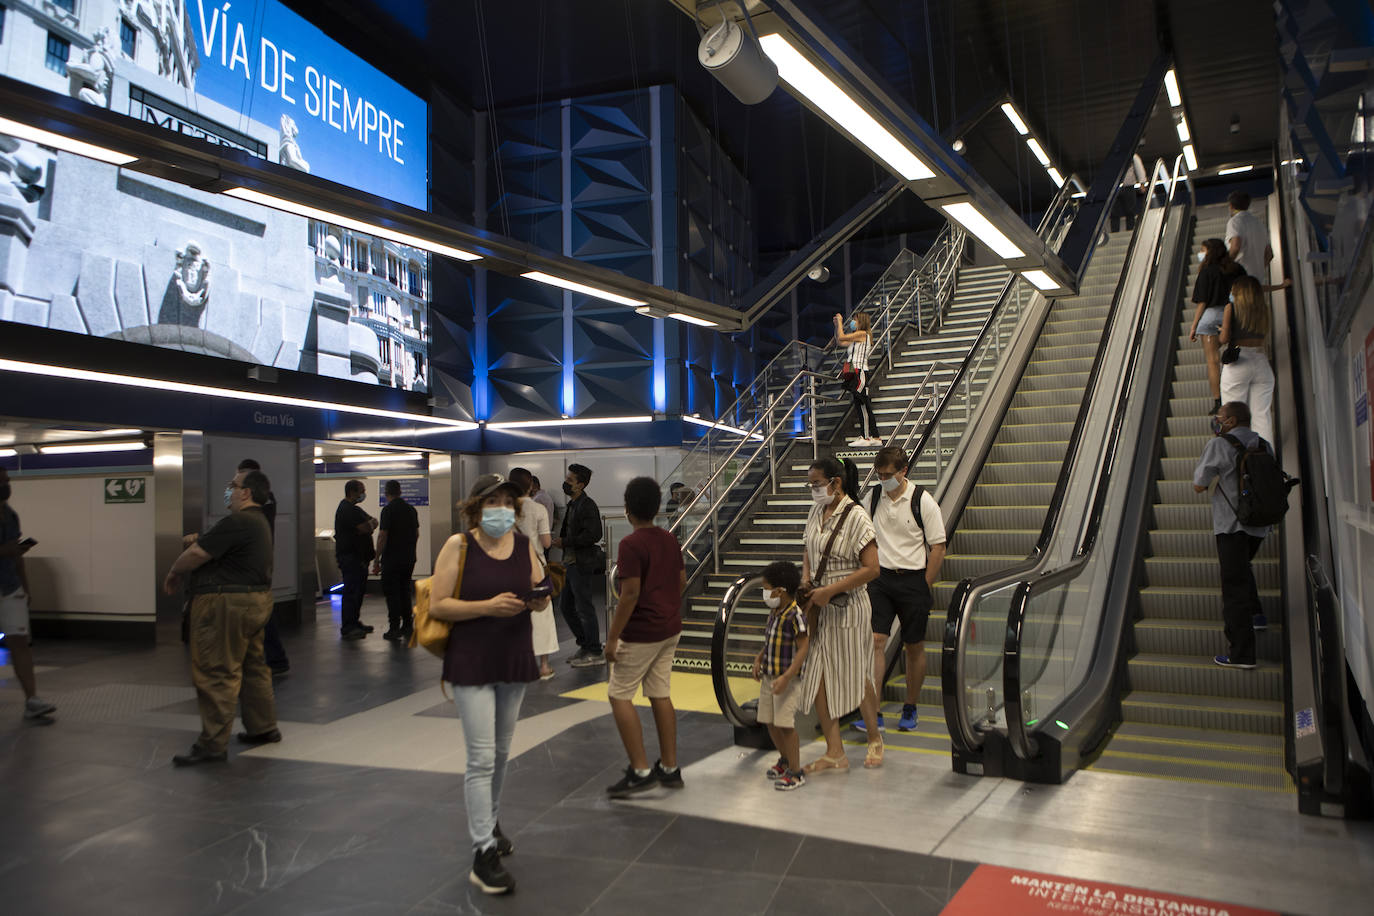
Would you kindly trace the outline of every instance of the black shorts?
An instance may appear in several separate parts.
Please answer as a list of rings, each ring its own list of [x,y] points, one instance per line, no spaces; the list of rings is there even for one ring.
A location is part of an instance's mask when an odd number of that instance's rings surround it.
[[[868,583],[867,588],[872,610],[872,631],[876,634],[889,635],[895,618],[900,618],[903,644],[915,644],[925,640],[930,612],[933,606],[933,595],[926,580],[925,569],[899,572],[883,568],[878,578]]]

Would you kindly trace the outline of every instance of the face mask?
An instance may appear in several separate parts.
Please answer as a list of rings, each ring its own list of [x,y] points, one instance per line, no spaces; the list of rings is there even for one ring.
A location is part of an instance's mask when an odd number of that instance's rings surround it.
[[[1206,258],[1206,252],[1199,252],[1197,255],[1197,259],[1199,263],[1203,263]]]
[[[355,504],[356,503],[360,504],[365,501],[366,497],[366,493],[361,493],[363,494],[359,494],[355,500]]]
[[[858,330],[857,321],[851,320],[848,325],[849,330],[852,332]]]
[[[562,486],[563,491],[566,496],[571,497],[573,496],[573,490],[572,485],[565,481]]]
[[[231,508],[233,488],[232,486],[226,486],[223,492],[223,502],[224,508],[228,509]]]
[[[828,486],[812,486],[811,489],[813,501],[818,504],[824,505],[830,502],[833,498],[828,489]]]
[[[890,493],[894,492],[901,486],[901,481],[898,477],[894,476],[889,478],[880,480],[880,484],[885,492]]]
[[[768,608],[773,609],[780,607],[782,601],[781,597],[773,597],[771,589],[762,589],[762,599],[764,603]]]
[[[11,498],[12,490],[12,485],[7,483],[0,486],[0,502],[6,502]]]
[[[480,526],[484,533],[493,538],[499,538],[509,531],[515,524],[515,510],[507,507],[491,507],[483,508]]]
[[[1230,294],[1228,297],[1228,301],[1232,304],[1234,305],[1235,301],[1234,296],[1234,294]]]
[[[1211,418],[1211,428],[1215,436],[1221,436],[1224,432],[1223,422],[1215,416]]]

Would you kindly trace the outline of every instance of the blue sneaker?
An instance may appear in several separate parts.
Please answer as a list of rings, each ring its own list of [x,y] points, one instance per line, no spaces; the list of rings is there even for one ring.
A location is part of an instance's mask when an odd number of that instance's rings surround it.
[[[1214,657],[1214,661],[1217,665],[1228,668],[1251,669],[1257,668],[1255,661],[1238,661],[1233,659],[1227,655],[1218,655]]]
[[[898,724],[899,731],[905,732],[914,731],[917,727],[919,717],[917,707],[912,704],[904,704]]]
[[[1254,630],[1261,631],[1267,630],[1267,617],[1263,614],[1254,614],[1252,621],[1252,626]]]
[[[862,733],[866,733],[866,724],[861,717],[852,723],[852,728]],[[882,713],[879,713],[877,719],[878,732],[882,732],[886,730]]]

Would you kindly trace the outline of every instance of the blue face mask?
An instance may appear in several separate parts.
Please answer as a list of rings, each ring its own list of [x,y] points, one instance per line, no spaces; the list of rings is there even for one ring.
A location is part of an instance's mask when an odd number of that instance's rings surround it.
[[[848,329],[852,332],[858,330],[857,321],[851,320],[848,325]]]
[[[480,525],[483,532],[492,538],[499,538],[509,531],[515,524],[516,513],[514,509],[507,507],[487,507],[482,509],[482,517]]]
[[[1228,301],[1232,304],[1236,303],[1235,302],[1234,295],[1233,293],[1229,295],[1228,296]]]
[[[1206,258],[1206,252],[1198,252],[1197,259],[1199,263],[1203,263]]]

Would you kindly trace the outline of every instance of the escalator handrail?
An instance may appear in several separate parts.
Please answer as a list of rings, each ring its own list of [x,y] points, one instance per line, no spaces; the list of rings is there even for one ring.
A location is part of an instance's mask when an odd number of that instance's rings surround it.
[[[1116,404],[1104,447],[1098,452],[1095,488],[1090,508],[1080,527],[1073,556],[1069,561],[1052,570],[1043,569],[1049,559],[1042,554],[1029,574],[1019,582],[1009,609],[1003,656],[1003,695],[1009,745],[1018,757],[1025,760],[1034,759],[1038,750],[1035,739],[1027,729],[1022,701],[1022,637],[1031,600],[1038,594],[1073,580],[1085,571],[1096,543],[1126,419],[1130,389],[1142,367],[1146,331],[1151,317],[1150,308],[1142,306],[1126,355],[1126,371],[1117,384]],[[1163,252],[1161,245],[1167,229],[1169,211],[1179,182],[1186,181],[1191,195],[1193,188],[1180,155],[1169,179],[1150,276],[1156,276]],[[1056,497],[1067,496],[1067,472],[1077,460],[1077,453],[1084,445],[1076,434],[1071,440],[1074,454],[1066,456],[1060,482],[1065,492],[1056,489]],[[1174,314],[1163,319],[1163,334],[1176,324],[1182,299],[1174,297]],[[1158,171],[1164,164],[1158,161],[1144,200],[1152,201]],[[1087,412],[1091,399],[1086,396],[1079,416]],[[1052,721],[1052,713],[1041,720]]]
[[[1092,392],[1104,370],[1111,328],[1120,310],[1125,275],[1132,265],[1129,250],[1104,323],[1104,331],[1084,390],[1085,394],[1069,437],[1072,449],[1065,457],[1040,535],[1028,558],[1008,567],[976,577],[966,577],[957,585],[946,615],[946,627],[942,656],[942,690],[946,712],[946,723],[956,750],[968,754],[975,753],[981,744],[972,726],[963,700],[965,660],[969,630],[968,618],[981,595],[1016,583],[1036,566],[1049,543],[1063,508],[1069,477],[1076,452],[1072,446],[1078,442],[1088,418]],[[1167,167],[1158,159],[1152,172],[1150,188],[1144,199],[1150,202],[1161,169],[1169,179]],[[1137,236],[1144,223],[1143,218],[1137,222]],[[1134,251],[1137,239],[1133,238],[1130,251]]]
[[[1318,725],[1323,757],[1323,792],[1332,797],[1342,797],[1345,787],[1345,769],[1346,745],[1343,725],[1347,701],[1343,687],[1345,665],[1336,594],[1318,556],[1308,553],[1305,564],[1309,589],[1311,619],[1309,625],[1314,636],[1312,643],[1313,668],[1322,712]]]
[[[720,708],[728,721],[736,727],[754,727],[758,724],[756,719],[750,719],[735,700],[729,686],[726,653],[729,632],[740,598],[747,594],[750,588],[762,586],[762,576],[757,573],[749,573],[740,576],[728,586],[718,606],[716,620],[713,628],[710,660],[714,692]]]

